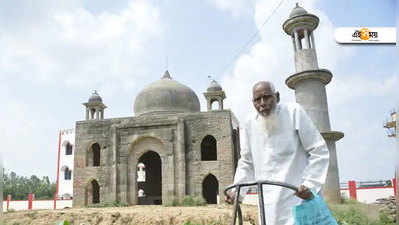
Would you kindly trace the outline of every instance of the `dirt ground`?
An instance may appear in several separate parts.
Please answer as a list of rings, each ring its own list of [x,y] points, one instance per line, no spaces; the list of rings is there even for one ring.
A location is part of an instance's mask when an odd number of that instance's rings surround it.
[[[231,224],[232,220],[232,206],[228,205],[210,205],[201,207],[174,207],[152,206],[138,206],[114,208],[77,208],[58,210],[45,210],[19,211],[11,212],[3,214],[1,225],[55,225],[57,221],[64,220],[68,220],[71,225],[130,225],[134,224],[153,225],[195,225],[199,224],[203,225],[207,224],[218,225]],[[243,210],[244,224],[254,224],[257,219],[257,206],[242,205]]]

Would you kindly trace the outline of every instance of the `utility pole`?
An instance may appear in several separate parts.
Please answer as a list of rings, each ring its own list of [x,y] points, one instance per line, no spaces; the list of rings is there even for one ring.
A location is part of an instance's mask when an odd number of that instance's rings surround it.
[[[4,180],[4,175],[3,177],[4,170],[3,168],[2,157],[0,153],[0,222],[4,222],[2,221],[3,215],[3,192]]]
[[[395,174],[396,185],[394,185],[394,187],[396,186],[396,194],[397,192],[396,199],[396,206],[397,204],[396,211],[396,224],[399,224],[399,191],[398,185],[399,183],[399,125],[398,114],[399,106],[396,110],[392,110],[390,114],[391,117],[390,120],[385,122],[383,127],[385,128],[388,137],[395,138],[396,150],[396,160],[397,158]]]

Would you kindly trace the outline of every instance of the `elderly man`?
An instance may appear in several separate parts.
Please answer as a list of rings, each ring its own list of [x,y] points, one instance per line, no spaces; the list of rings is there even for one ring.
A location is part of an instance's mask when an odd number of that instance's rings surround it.
[[[268,180],[284,182],[297,186],[299,190],[296,194],[291,190],[276,186],[264,185],[263,189],[266,220],[266,224],[281,225],[294,225],[292,211],[293,206],[300,204],[304,199],[310,199],[314,196],[309,189],[313,189],[316,193],[321,191],[321,187],[325,181],[328,169],[329,153],[325,142],[321,135],[300,105],[296,103],[286,104],[279,104],[279,93],[275,91],[273,83],[265,81],[255,83],[253,90],[253,104],[257,112],[256,115],[252,115],[241,129],[241,154],[234,179],[234,183],[250,182],[258,180]],[[234,202],[235,192],[230,192],[226,200],[229,204]],[[243,187],[243,195],[239,194],[241,199],[246,192]]]

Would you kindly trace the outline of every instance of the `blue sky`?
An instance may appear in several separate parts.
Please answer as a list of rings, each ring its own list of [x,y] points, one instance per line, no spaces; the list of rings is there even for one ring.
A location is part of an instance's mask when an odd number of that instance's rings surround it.
[[[227,96],[226,104],[242,121],[252,109],[250,101],[250,89],[257,80],[271,79],[280,91],[283,101],[295,101],[294,92],[285,86],[284,80],[295,71],[291,41],[282,31],[281,25],[288,16],[296,1],[286,0],[260,32],[255,42],[231,62],[231,58],[258,29],[270,13],[279,4],[279,0],[216,0],[194,1],[161,0],[143,1],[81,1],[75,0],[54,2],[50,0],[22,1],[3,1],[0,6],[0,100],[5,107],[0,112],[0,140],[3,145],[1,151],[6,168],[22,175],[56,176],[58,130],[66,128],[73,128],[76,121],[84,120],[85,110],[81,103],[86,102],[92,91],[97,89],[108,107],[105,113],[105,118],[133,116],[134,97],[146,85],[160,78],[166,68],[166,58],[168,58],[168,68],[173,78],[191,87],[198,95],[203,111],[206,105],[203,94],[210,82],[207,76],[212,75],[224,88]],[[335,76],[327,88],[332,129],[345,132],[345,137],[337,143],[338,161],[341,181],[391,179],[394,174],[395,155],[394,140],[386,138],[382,123],[392,108],[399,105],[397,49],[394,45],[337,45],[333,38],[333,28],[344,26],[395,26],[395,1],[330,1],[312,0],[298,2],[309,12],[320,17],[320,26],[314,33],[320,68],[330,69]],[[222,72],[223,68],[230,62],[230,67]]]

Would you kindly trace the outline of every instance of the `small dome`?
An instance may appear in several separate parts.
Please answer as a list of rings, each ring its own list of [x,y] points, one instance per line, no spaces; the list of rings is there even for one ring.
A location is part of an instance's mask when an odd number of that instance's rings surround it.
[[[296,7],[292,10],[289,16],[289,18],[293,18],[293,17],[307,14],[307,12],[304,8],[300,7],[298,3],[296,3]]]
[[[89,99],[88,103],[89,101],[89,103],[98,102],[102,103],[102,99],[99,95],[96,90],[95,90]]]
[[[212,80],[210,85],[207,89],[208,93],[210,91],[222,91],[222,87],[214,80]]]
[[[134,103],[134,111],[136,116],[148,113],[152,113],[171,112],[175,113],[182,112],[200,112],[200,105],[199,100],[197,96],[193,90],[186,86],[172,79],[168,71],[166,71],[162,78],[157,81],[152,83],[143,89],[137,96]]]

